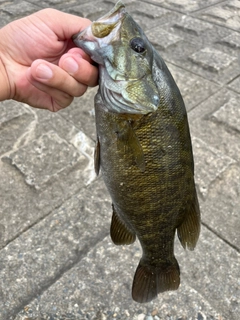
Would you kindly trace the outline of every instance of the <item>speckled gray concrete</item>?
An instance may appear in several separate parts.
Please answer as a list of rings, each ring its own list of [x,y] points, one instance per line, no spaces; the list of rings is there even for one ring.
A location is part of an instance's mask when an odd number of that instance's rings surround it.
[[[240,199],[240,113],[239,109],[240,93],[240,1],[200,0],[159,0],[139,1],[127,0],[127,8],[141,25],[169,66],[183,95],[188,111],[194,149],[197,185],[202,214],[202,233],[195,252],[184,251],[176,239],[176,253],[181,269],[181,285],[178,291],[164,293],[151,303],[140,305],[131,300],[131,287],[133,275],[141,254],[139,244],[119,247],[113,245],[109,237],[109,228],[111,216],[111,201],[101,179],[95,177],[92,158],[95,138],[93,103],[96,88],[89,90],[82,98],[76,99],[71,106],[55,114],[12,101],[1,102],[0,110],[0,320],[80,319],[105,320],[119,319],[142,320],[185,320],[189,319],[238,320],[240,312]],[[93,19],[97,18],[109,10],[115,1],[64,0],[26,1],[10,1],[0,0],[0,26],[45,7],[50,7]]]

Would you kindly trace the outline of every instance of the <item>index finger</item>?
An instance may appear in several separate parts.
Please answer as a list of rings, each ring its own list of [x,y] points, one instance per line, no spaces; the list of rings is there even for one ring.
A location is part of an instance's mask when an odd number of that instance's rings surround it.
[[[59,40],[63,40],[70,39],[75,34],[81,31],[91,24],[91,21],[88,19],[56,10],[57,9],[47,8],[49,9],[45,9],[41,10],[34,14],[36,16],[40,19],[58,36]]]

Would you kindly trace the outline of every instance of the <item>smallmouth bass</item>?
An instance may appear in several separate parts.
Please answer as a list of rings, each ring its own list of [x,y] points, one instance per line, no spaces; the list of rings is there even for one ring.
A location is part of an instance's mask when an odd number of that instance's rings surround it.
[[[183,248],[194,249],[200,233],[200,214],[194,179],[194,167],[190,134],[185,106],[178,88],[163,60],[149,41],[140,27],[126,11],[123,3],[119,1],[111,11],[93,23],[83,31],[73,37],[75,44],[86,52],[99,66],[99,90],[95,98],[95,106],[97,137],[95,156],[95,169],[97,173],[101,170],[104,181],[111,196],[113,212],[110,233],[113,242],[118,245],[133,243],[137,236],[141,245],[143,254],[135,273],[132,289],[132,298],[139,303],[148,302],[157,297],[158,293],[179,288],[180,281],[180,269],[174,254],[174,239],[176,231]]]

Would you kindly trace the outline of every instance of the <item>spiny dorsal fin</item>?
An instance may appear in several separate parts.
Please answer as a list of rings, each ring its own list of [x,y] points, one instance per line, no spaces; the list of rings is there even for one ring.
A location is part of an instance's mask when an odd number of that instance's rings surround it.
[[[125,245],[131,244],[135,241],[136,237],[136,236],[133,232],[129,230],[125,224],[121,221],[116,212],[114,208],[114,206],[112,206],[113,208],[113,212],[111,225],[110,232],[111,238],[115,245],[122,245],[127,244]]]
[[[192,202],[187,212],[186,213],[185,218],[181,225],[177,228],[177,231],[178,237],[184,249],[186,249],[186,247],[190,250],[194,250],[195,247],[197,243],[199,237],[201,224],[200,217],[200,212],[198,200],[197,195],[195,190],[195,194]]]

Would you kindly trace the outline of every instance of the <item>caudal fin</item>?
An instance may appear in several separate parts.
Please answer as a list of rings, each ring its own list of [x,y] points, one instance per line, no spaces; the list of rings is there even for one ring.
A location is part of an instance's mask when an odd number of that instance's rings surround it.
[[[174,257],[172,264],[168,265],[164,264],[161,266],[156,267],[152,266],[144,265],[141,260],[136,270],[133,282],[132,291],[132,296],[134,301],[141,303],[149,302],[157,297],[158,293],[171,290],[177,290],[179,286],[180,282],[180,271],[178,263]]]

